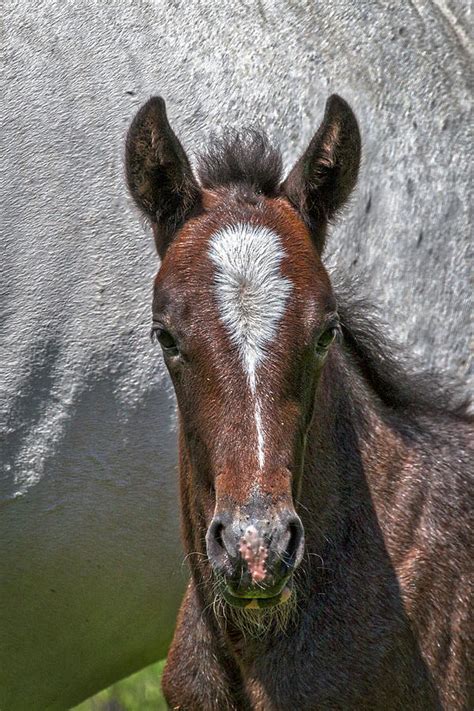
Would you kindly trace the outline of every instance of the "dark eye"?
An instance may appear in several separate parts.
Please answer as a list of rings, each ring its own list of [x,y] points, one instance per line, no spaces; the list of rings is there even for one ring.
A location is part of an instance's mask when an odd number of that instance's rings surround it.
[[[321,352],[326,351],[332,343],[336,337],[338,332],[338,326],[333,325],[323,331],[318,340],[317,349]]]
[[[177,344],[174,338],[169,331],[168,331],[160,325],[153,325],[151,333],[152,340],[156,339],[159,343],[165,352],[170,355],[177,355],[179,351]]]

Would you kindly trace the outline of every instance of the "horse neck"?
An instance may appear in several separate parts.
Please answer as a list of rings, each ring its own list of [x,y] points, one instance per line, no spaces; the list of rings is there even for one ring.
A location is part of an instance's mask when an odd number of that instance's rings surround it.
[[[373,539],[377,528],[377,535],[391,524],[388,512],[407,453],[403,439],[397,429],[395,416],[389,412],[367,383],[348,353],[339,345],[332,352],[324,369],[316,394],[314,415],[308,437],[301,487],[298,499],[298,511],[303,521],[308,552],[315,556],[315,561],[329,558],[336,559],[344,553],[348,538],[353,539],[355,531],[359,538]]]

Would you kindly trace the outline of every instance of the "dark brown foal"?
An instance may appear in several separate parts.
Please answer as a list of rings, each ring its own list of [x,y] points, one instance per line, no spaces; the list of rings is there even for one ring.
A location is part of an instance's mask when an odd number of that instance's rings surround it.
[[[163,100],[151,99],[136,115],[127,140],[127,177],[132,196],[151,222],[162,263],[154,284],[153,333],[161,346],[175,388],[180,414],[180,471],[182,522],[191,575],[162,684],[170,707],[189,711],[258,710],[445,709],[451,711],[473,708],[468,665],[472,654],[470,524],[471,496],[468,417],[435,380],[404,369],[372,319],[368,307],[324,268],[322,258],[327,226],[347,200],[356,182],[360,157],[360,132],[350,107],[340,97],[330,97],[322,125],[285,181],[281,182],[281,158],[258,133],[250,133],[218,143],[200,162],[196,179],[185,152],[168,124]]]

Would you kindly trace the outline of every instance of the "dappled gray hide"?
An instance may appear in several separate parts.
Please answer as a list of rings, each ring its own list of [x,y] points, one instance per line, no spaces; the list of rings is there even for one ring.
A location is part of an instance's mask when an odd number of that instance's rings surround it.
[[[360,120],[365,149],[359,186],[347,214],[333,230],[328,251],[332,262],[363,274],[370,294],[406,350],[434,368],[447,368],[467,383],[469,320],[468,251],[469,123],[467,4],[439,0],[398,3],[340,0],[324,3],[271,0],[232,2],[60,2],[41,0],[34,5],[15,3],[5,20],[6,108],[2,133],[6,156],[2,203],[2,310],[1,405],[6,438],[3,443],[0,533],[0,708],[63,708],[165,654],[185,576],[179,544],[176,483],[175,405],[158,351],[149,342],[151,280],[157,264],[149,230],[141,223],[123,186],[123,141],[134,112],[153,93],[166,97],[171,123],[189,150],[200,149],[209,132],[251,124],[262,125],[283,150],[287,166],[297,156],[319,124],[327,95],[337,91],[349,101]]]

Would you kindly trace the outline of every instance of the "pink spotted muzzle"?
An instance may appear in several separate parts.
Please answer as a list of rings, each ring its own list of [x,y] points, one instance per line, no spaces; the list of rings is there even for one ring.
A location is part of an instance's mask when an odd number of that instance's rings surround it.
[[[247,508],[239,518],[233,518],[229,512],[216,513],[209,527],[206,538],[208,558],[215,572],[224,580],[223,595],[227,602],[235,606],[261,608],[273,606],[286,601],[291,593],[290,578],[294,570],[300,564],[304,550],[304,533],[301,521],[294,510],[284,509],[274,513],[264,512],[264,516],[255,516]]]
[[[264,539],[260,536],[258,530],[252,525],[247,528],[242,537],[239,544],[239,552],[243,561],[245,562],[252,582],[256,584],[261,583],[265,580],[266,574],[265,562],[268,556],[268,549]]]

